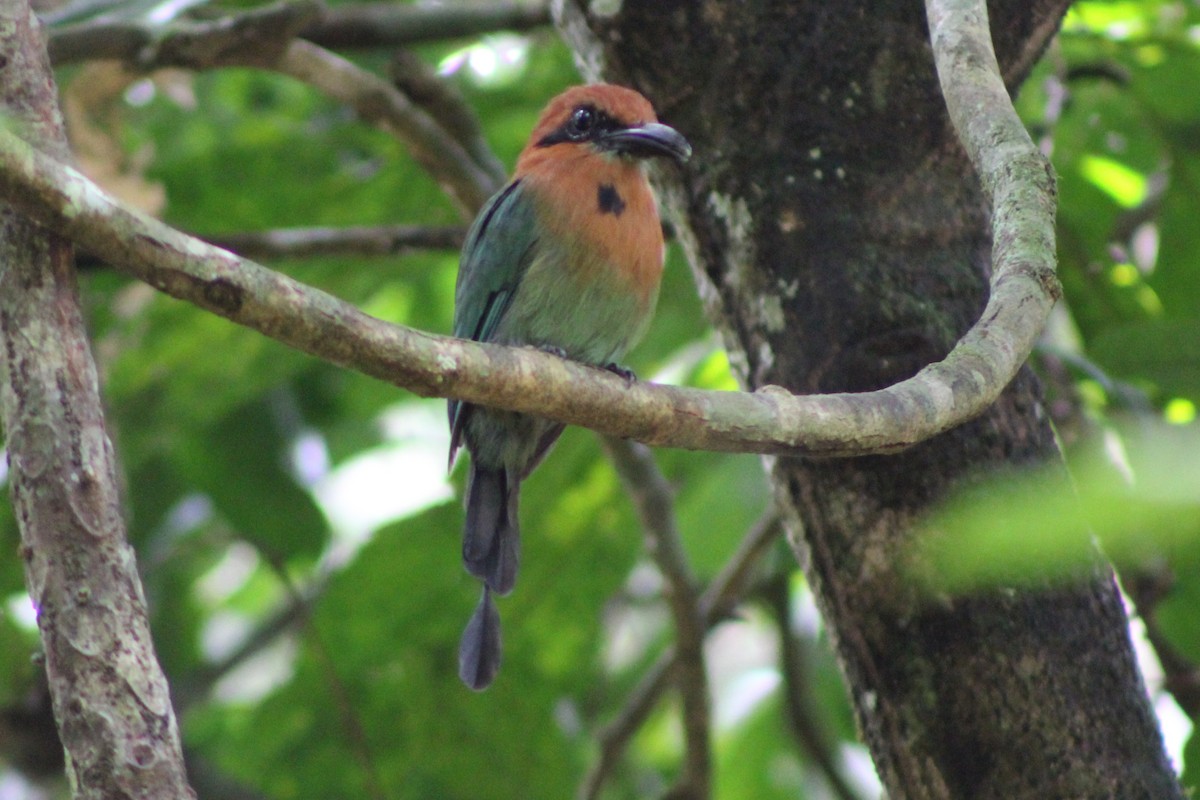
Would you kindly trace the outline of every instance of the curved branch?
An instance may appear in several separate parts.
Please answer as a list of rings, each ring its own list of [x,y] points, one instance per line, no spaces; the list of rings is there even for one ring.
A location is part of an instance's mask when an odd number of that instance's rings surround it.
[[[9,131],[0,131],[0,193],[32,218],[68,236],[115,267],[158,288],[310,354],[429,397],[447,397],[537,415],[654,445],[718,451],[847,456],[899,451],[977,415],[987,407],[1021,365],[1050,305],[1055,284],[1052,274],[1040,272],[1011,246],[1015,234],[997,237],[1002,254],[987,312],[947,359],[890,388],[868,393],[795,396],[778,387],[767,386],[754,393],[711,391],[637,383],[630,385],[616,375],[530,349],[469,342],[384,323],[333,297],[187,235],[120,204],[79,173],[39,153]]]
[[[1033,142],[1014,109],[996,59],[984,0],[925,0],[938,76],[951,120],[991,202],[993,218],[992,295],[981,319],[986,323],[1001,313],[1021,355],[1012,372],[1028,356],[1061,289],[1055,274],[1055,235],[1056,185],[1051,165]],[[1022,305],[1031,306],[1028,322],[1038,321],[1022,331],[1015,318]],[[964,339],[960,346],[979,328],[979,324]]]

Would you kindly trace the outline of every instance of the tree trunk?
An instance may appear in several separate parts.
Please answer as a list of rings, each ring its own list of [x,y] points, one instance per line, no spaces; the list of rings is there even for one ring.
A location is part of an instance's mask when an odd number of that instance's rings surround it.
[[[0,204],[0,373],[3,377],[2,407],[14,507],[20,528],[28,589],[38,612],[45,667],[74,797],[101,800],[194,798],[185,780],[179,737],[166,682],[155,657],[141,585],[121,517],[113,454],[105,429],[94,366],[80,311],[71,243]],[[0,2],[0,101],[5,125],[14,125],[27,140],[64,163],[71,160],[58,111],[57,96],[38,24],[26,2]]]
[[[881,389],[944,357],[986,303],[991,240],[988,206],[949,122],[936,79],[922,6],[915,2],[754,0],[742,3],[628,0],[608,17],[575,0],[561,1],[555,15],[590,76],[634,85],[650,97],[663,119],[686,133],[696,151],[683,185],[668,189],[668,200],[710,317],[723,333],[731,360],[747,389],[775,383],[800,394]],[[1181,797],[1132,654],[1123,605],[1110,571],[1101,567],[1072,583],[1039,591],[994,591],[930,604],[899,571],[916,518],[972,476],[1059,457],[1034,378],[1026,368],[986,415],[899,455],[841,460],[767,459],[775,491],[835,642],[862,733],[889,794],[895,798]],[[990,8],[997,55],[1009,87],[1017,87],[1056,30],[1066,0],[1002,1]]]

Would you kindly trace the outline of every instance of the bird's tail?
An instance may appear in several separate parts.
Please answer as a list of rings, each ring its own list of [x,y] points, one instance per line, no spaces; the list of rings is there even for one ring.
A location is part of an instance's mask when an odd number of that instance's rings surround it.
[[[489,468],[472,462],[466,502],[466,516],[462,552],[464,565],[469,573],[485,581],[487,588],[500,595],[507,595],[514,586],[519,564],[520,544],[518,517],[519,478],[510,478],[506,468]]]
[[[462,636],[459,651],[459,675],[464,684],[476,691],[482,691],[490,685],[498,671],[501,659],[501,644],[500,619],[489,588],[485,584],[481,598]]]

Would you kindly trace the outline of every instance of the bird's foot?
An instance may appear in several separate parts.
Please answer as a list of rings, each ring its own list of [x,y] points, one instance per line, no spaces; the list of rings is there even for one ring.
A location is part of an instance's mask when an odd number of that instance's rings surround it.
[[[629,368],[614,362],[610,362],[603,365],[603,369],[616,375],[623,379],[628,387],[637,381],[637,377],[633,370]]]
[[[565,349],[554,345],[544,344],[535,345],[535,349],[551,354],[563,359],[569,359],[568,355]]]

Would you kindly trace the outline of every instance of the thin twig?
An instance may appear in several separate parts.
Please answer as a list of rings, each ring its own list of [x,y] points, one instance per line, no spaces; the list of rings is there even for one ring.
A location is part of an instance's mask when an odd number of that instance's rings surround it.
[[[503,183],[504,174],[493,174],[477,164],[460,144],[432,118],[386,81],[345,59],[306,41],[295,41],[290,44],[274,69],[300,80],[355,109],[360,118],[395,136],[408,146],[413,156],[465,210],[474,214]]]
[[[393,84],[406,96],[432,116],[467,152],[477,164],[500,183],[507,177],[504,165],[493,153],[485,138],[477,116],[462,94],[454,85],[437,74],[426,61],[410,51],[400,49],[394,53],[389,65],[388,74]]]
[[[330,49],[400,47],[422,42],[473,36],[505,30],[518,32],[549,25],[551,21],[548,3],[490,2],[486,3],[431,5],[373,3],[342,5],[328,8],[322,16],[302,31],[303,38]]]
[[[134,70],[147,71],[165,66],[200,70],[234,66],[270,69],[300,80],[353,109],[363,121],[380,128],[406,144],[414,158],[465,211],[472,215],[504,182],[503,170],[495,171],[495,163],[482,166],[430,116],[385,80],[312,43],[295,39],[300,27],[320,12],[313,3],[277,4],[204,22],[178,21],[160,27],[122,22],[121,34],[97,35],[95,28],[87,24],[59,33],[58,55],[62,58],[87,50],[123,62]]]
[[[344,681],[339,674],[332,654],[321,636],[303,592],[296,585],[285,566],[272,560],[267,560],[291,599],[291,604],[301,610],[301,616],[308,629],[309,639],[314,654],[320,664],[337,710],[348,745],[357,760],[362,773],[366,792],[372,800],[387,800],[373,750],[365,727]]]
[[[803,641],[796,634],[791,625],[789,578],[783,575],[769,583],[764,593],[773,614],[779,634],[782,681],[782,695],[788,721],[796,738],[809,758],[816,766],[835,796],[843,800],[862,800],[846,778],[815,712],[811,688],[811,677],[807,667]]]
[[[153,56],[157,40],[186,36],[194,40],[208,36],[220,36],[222,28],[257,27],[260,21],[271,21],[276,27],[272,40],[285,43],[295,35],[331,49],[401,47],[422,42],[479,35],[503,30],[522,31],[550,24],[550,15],[546,3],[494,3],[470,5],[426,5],[387,3],[350,4],[327,7],[305,0],[293,0],[237,12],[222,8],[220,19],[202,19],[203,8],[190,18],[172,20],[168,26],[150,24],[142,18],[126,19],[99,18],[81,23],[50,25],[48,47],[53,64],[59,66],[88,60],[111,59],[130,63]],[[281,24],[289,31],[284,39],[279,38]]]
[[[608,776],[619,760],[629,741],[646,720],[668,686],[676,655],[673,647],[663,652],[644,674],[635,688],[626,699],[624,706],[597,734],[599,755],[585,776],[577,793],[578,800],[596,800]],[[754,524],[741,541],[737,549],[700,597],[699,603],[705,628],[710,628],[722,621],[749,591],[751,576],[766,550],[782,533],[781,521],[774,509],[770,509]]]
[[[418,251],[438,250],[455,251],[461,248],[466,232],[463,226],[380,225],[370,226],[289,228],[237,233],[201,237],[209,244],[235,253],[245,258],[266,261],[320,257],[394,257]],[[107,263],[90,253],[79,253],[76,259],[76,267],[82,270],[98,268]]]
[[[735,606],[750,593],[751,579],[766,551],[783,533],[782,521],[774,508],[770,508],[760,516],[743,537],[737,549],[718,574],[711,582],[701,597],[701,606],[706,624],[711,627],[729,615]]]
[[[178,713],[182,714],[194,703],[206,698],[214,685],[247,660],[275,642],[280,636],[290,631],[297,623],[307,621],[315,601],[324,590],[325,581],[318,581],[306,587],[289,592],[287,603],[272,613],[244,638],[233,650],[220,660],[197,669],[191,674],[174,680],[174,697]]]
[[[464,226],[380,225],[374,226],[290,228],[253,232],[235,233],[206,237],[214,246],[232,251],[246,258],[258,260],[291,259],[327,256],[391,257],[418,250],[440,250],[457,251],[461,247],[467,231]]]
[[[650,669],[643,674],[637,685],[627,698],[622,710],[597,733],[598,755],[586,774],[577,792],[577,800],[597,800],[605,782],[620,759],[629,741],[644,723],[662,695],[670,685],[670,672],[675,660],[675,652],[672,646],[662,653]]]
[[[52,62],[56,67],[87,60],[116,60],[142,71],[165,67],[208,69],[221,66],[268,66],[276,62],[301,29],[320,17],[322,7],[316,2],[299,0],[295,2],[279,2],[210,20],[175,19],[165,24],[153,24],[143,18],[112,21],[101,19],[51,29],[47,46]]]
[[[614,438],[604,438],[604,448],[634,505],[641,522],[648,550],[666,581],[666,595],[675,626],[674,677],[681,696],[685,749],[685,767],[679,785],[681,795],[699,800],[709,797],[711,780],[710,711],[703,646],[706,630],[695,579],[690,568],[675,518],[673,491],[658,467],[651,451],[643,445]]]
[[[852,394],[794,395],[780,387],[766,386],[755,392],[712,391],[635,382],[537,350],[463,341],[384,323],[327,294],[186,235],[117,202],[84,176],[41,154],[7,130],[0,130],[0,194],[27,216],[67,236],[116,267],[160,289],[315,356],[430,397],[446,397],[539,416],[654,445],[718,451],[845,456],[898,452],[977,415],[998,395],[1027,354],[1052,300],[1053,275],[1044,283],[1028,273],[1031,263],[1002,245],[987,312],[947,358],[886,389]]]
[[[1146,391],[1130,383],[1112,378],[1104,369],[1081,353],[1041,342],[1035,352],[1042,356],[1056,359],[1077,372],[1096,382],[1104,390],[1110,402],[1118,408],[1140,414],[1153,413],[1154,408]]]

